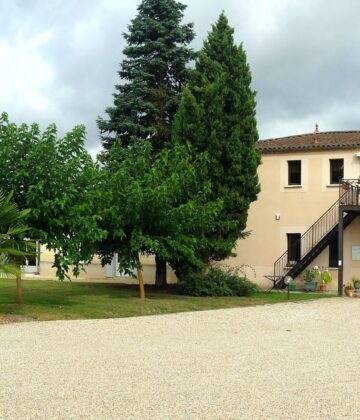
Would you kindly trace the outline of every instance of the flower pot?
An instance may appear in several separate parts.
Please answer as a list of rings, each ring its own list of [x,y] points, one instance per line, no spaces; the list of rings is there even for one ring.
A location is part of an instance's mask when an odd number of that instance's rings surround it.
[[[353,288],[352,290],[346,290],[345,288],[345,294],[350,297],[353,297],[354,293],[354,292]]]
[[[319,290],[322,291],[326,291],[326,284],[325,283],[321,283],[319,286]]]
[[[305,291],[316,291],[318,283],[319,282],[306,282],[305,285]]]

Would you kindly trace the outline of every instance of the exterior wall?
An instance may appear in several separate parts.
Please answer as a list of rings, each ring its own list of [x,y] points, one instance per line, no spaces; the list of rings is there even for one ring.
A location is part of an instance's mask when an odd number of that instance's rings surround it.
[[[259,177],[261,185],[261,191],[256,202],[251,204],[246,231],[252,232],[250,236],[244,240],[239,241],[236,250],[237,256],[229,259],[226,263],[233,266],[248,264],[256,270],[256,278],[252,275],[251,270],[247,270],[247,275],[264,288],[270,287],[272,283],[263,276],[272,275],[274,262],[287,250],[287,233],[304,233],[338,198],[339,192],[337,186],[330,185],[330,159],[344,159],[344,178],[358,178],[360,173],[360,159],[354,155],[359,150],[336,150],[332,151],[314,151],[283,153],[263,154],[262,163],[259,168]],[[360,277],[360,262],[351,261],[351,246],[356,245],[357,237],[360,238],[360,223],[356,218],[351,225],[344,231],[344,279],[349,282],[352,276],[356,275]],[[288,186],[288,160],[302,160],[302,186]],[[328,247],[310,264],[328,267]],[[337,269],[331,269],[334,280],[330,286],[336,291]],[[280,220],[275,220],[276,213],[280,213]]]
[[[114,261],[111,267],[102,267],[100,259],[96,256],[92,262],[92,263],[85,267],[85,271],[81,272],[78,279],[71,275],[71,268],[69,272],[70,279],[76,281],[83,281],[110,282],[114,281],[126,284],[137,284],[137,280],[127,276],[123,276],[116,272],[116,264]],[[40,264],[38,268],[38,274],[24,274],[23,277],[31,279],[42,279],[47,280],[52,279],[56,280],[56,270],[53,266],[54,258],[54,253],[46,249],[45,245],[40,246]],[[143,267],[143,272],[144,282],[147,284],[155,284],[155,261],[154,257],[148,256],[143,256],[141,260]],[[169,266],[167,273],[169,283],[175,283],[177,280],[175,274]]]
[[[273,284],[263,276],[272,275],[274,262],[287,250],[287,233],[304,233],[338,198],[338,187],[330,184],[330,159],[344,159],[344,178],[358,178],[360,173],[360,159],[354,155],[359,150],[352,150],[324,151],[263,154],[262,163],[259,168],[259,177],[261,185],[261,191],[256,202],[251,205],[248,218],[247,230],[251,233],[248,238],[239,241],[236,250],[237,256],[223,262],[231,266],[248,265],[255,269],[256,278],[251,268],[245,268],[247,276],[264,288],[268,288]],[[344,281],[348,282],[355,276],[360,278],[360,261],[352,261],[351,250],[353,246],[360,246],[360,218],[356,218],[344,232]],[[131,278],[117,275],[114,267],[102,267],[99,259],[95,258],[91,264],[86,267],[86,271],[81,273],[78,280],[95,281],[115,281],[132,284],[138,281]],[[53,263],[53,254],[42,245],[39,271],[38,275],[25,275],[33,278],[56,279],[55,269],[51,267]],[[302,160],[302,186],[288,186],[288,160]],[[155,280],[155,262],[153,257],[143,257],[144,281],[148,284],[153,284]],[[329,252],[328,247],[310,264],[327,268],[329,259]],[[328,288],[337,291],[337,269],[329,269],[334,280]],[[176,282],[176,277],[172,270],[168,267],[168,276],[169,282]],[[275,220],[275,215],[280,213],[280,220]],[[296,279],[298,286],[302,285],[300,278]]]
[[[352,223],[345,231],[344,236],[344,283],[350,282],[353,277],[360,277],[360,260],[352,260],[352,247],[356,246],[360,246],[360,219],[358,216]]]

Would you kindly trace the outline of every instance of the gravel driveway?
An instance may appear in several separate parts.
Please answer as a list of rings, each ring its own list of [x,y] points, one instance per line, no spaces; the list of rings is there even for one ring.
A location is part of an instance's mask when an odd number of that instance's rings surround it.
[[[360,300],[343,298],[308,302],[136,318],[104,320],[37,322],[0,325],[0,419],[261,419],[317,419],[360,418]]]

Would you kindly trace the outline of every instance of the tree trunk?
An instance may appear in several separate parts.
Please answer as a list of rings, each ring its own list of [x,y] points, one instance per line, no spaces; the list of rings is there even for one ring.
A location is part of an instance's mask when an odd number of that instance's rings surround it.
[[[22,291],[21,278],[21,274],[20,274],[16,276],[16,285],[17,289],[18,303],[21,307],[23,304],[23,296]]]
[[[166,287],[167,285],[167,278],[166,261],[165,261],[161,259],[156,255],[155,259],[156,265],[156,274],[155,285],[158,287]]]
[[[140,261],[138,261],[137,268],[137,276],[139,283],[140,297],[143,302],[145,299],[145,292],[143,278],[143,272],[142,267],[140,263]]]

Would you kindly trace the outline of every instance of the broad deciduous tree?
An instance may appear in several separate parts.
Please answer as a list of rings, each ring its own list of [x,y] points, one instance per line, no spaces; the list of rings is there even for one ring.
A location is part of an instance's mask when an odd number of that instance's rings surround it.
[[[193,24],[182,24],[183,14],[186,6],[174,0],[143,0],[138,7],[138,14],[131,22],[128,28],[128,33],[124,34],[127,44],[123,52],[126,58],[122,61],[119,73],[122,83],[116,86],[113,106],[106,109],[108,119],[98,118],[98,125],[101,132],[104,151],[102,155],[104,162],[108,161],[109,151],[115,144],[127,151],[130,145],[142,143],[146,140],[151,142],[153,156],[170,144],[173,118],[177,110],[181,91],[189,76],[187,65],[195,56],[194,52],[187,46],[194,39]],[[157,255],[157,269],[156,282],[159,286],[166,284],[166,261]],[[125,155],[118,154],[120,159]]]
[[[185,259],[195,266],[200,268],[204,266],[196,251],[207,234],[213,229],[222,206],[221,200],[209,200],[210,184],[207,180],[207,166],[206,155],[200,155],[195,161],[185,146],[176,145],[171,149],[160,152],[154,161],[150,142],[145,141],[143,145],[135,146],[129,150],[125,158],[118,162],[110,165],[102,171],[101,178],[106,192],[103,196],[101,218],[103,228],[109,234],[102,242],[97,252],[102,256],[103,263],[109,263],[116,251],[119,255],[120,269],[126,272],[139,265],[139,253],[156,255],[163,260],[174,264]],[[116,156],[113,156],[112,162],[116,162]],[[110,152],[114,154],[118,151],[114,149]]]
[[[42,133],[37,125],[28,126],[24,124],[19,126],[10,122],[6,114],[2,114],[0,121],[0,188],[6,193],[13,192],[13,198],[20,209],[32,208],[26,219],[26,223],[33,228],[26,234],[31,238],[39,241],[55,252],[55,264],[59,278],[63,279],[72,264],[74,274],[79,274],[82,264],[91,261],[96,242],[107,234],[98,227],[98,207],[101,193],[98,187],[98,173],[90,156],[84,147],[85,131],[83,126],[77,127],[62,138],[58,138],[56,127],[52,125]]]

